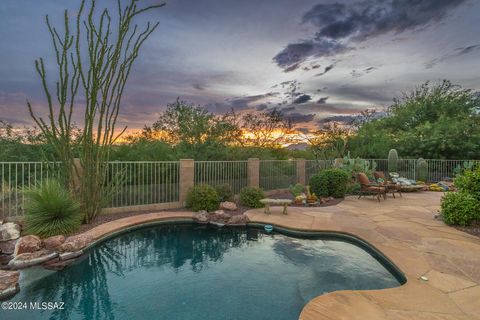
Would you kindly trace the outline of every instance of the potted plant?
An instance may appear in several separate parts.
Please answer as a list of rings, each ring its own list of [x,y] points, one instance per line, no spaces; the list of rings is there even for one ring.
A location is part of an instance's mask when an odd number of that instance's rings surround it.
[[[295,204],[302,204],[306,197],[305,196],[303,192],[304,188],[301,184],[298,183],[294,185],[290,185],[289,190],[291,193],[293,195]]]
[[[318,200],[318,197],[314,194],[316,193],[311,193],[310,188],[310,186],[307,186],[306,189],[307,190],[306,201],[309,205],[315,204]]]
[[[296,196],[294,200],[294,203],[298,205],[299,205],[303,204],[306,200],[306,196],[303,194]]]

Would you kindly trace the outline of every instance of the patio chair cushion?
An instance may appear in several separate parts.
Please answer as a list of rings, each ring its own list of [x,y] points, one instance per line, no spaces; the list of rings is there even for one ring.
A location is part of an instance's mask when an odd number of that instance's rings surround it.
[[[385,188],[384,187],[376,186],[369,186],[365,189],[372,191],[376,191],[380,192],[385,190]]]

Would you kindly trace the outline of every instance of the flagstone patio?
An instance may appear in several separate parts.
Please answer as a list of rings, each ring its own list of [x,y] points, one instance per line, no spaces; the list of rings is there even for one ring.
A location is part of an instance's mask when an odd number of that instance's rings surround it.
[[[282,215],[282,207],[271,207],[271,215],[266,215],[262,209],[251,210],[246,213],[251,221],[301,230],[330,231],[352,234],[368,242],[382,252],[404,272],[408,280],[406,284],[400,287],[389,289],[362,291],[338,291],[319,296],[308,303],[302,311],[300,320],[327,319],[480,319],[480,238],[457,230],[434,218],[438,211],[442,193],[424,192],[405,194],[400,198],[392,198],[379,202],[370,198],[360,199],[349,197],[336,206],[316,208],[289,208],[288,215]],[[421,280],[420,276],[426,276],[428,281]]]

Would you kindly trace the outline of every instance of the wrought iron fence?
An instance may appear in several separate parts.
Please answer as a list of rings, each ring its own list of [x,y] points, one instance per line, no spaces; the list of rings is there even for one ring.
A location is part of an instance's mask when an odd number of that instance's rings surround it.
[[[178,202],[180,197],[180,161],[137,161],[135,162],[109,162],[108,167],[108,173],[105,183],[114,186],[112,196],[106,206],[111,208],[174,202]],[[61,162],[0,162],[0,217],[13,217],[23,215],[25,199],[22,189],[32,187],[50,177],[60,177]],[[305,172],[297,172],[297,160],[261,160],[258,169],[258,175],[260,187],[265,190],[284,189],[299,181],[303,174],[307,183],[312,175],[324,169],[334,167],[335,160],[305,160]],[[193,184],[208,184],[213,186],[225,184],[229,184],[234,193],[238,194],[240,189],[248,185],[249,161],[196,161],[193,179]],[[458,171],[473,165],[480,165],[480,160],[448,160],[426,159],[427,167],[426,177],[428,182],[435,182],[448,177],[453,178]],[[411,179],[419,179],[419,170],[416,159],[400,159],[397,164],[397,171],[401,176]],[[371,164],[376,163],[376,170],[389,172],[388,159],[367,159]]]
[[[150,161],[136,161],[134,162],[109,162],[108,167],[107,184],[112,186],[113,194],[107,206],[111,208],[163,203],[174,202],[179,201],[179,162],[174,161],[170,162],[164,161],[160,162]]]
[[[195,185],[202,184],[207,184],[213,186],[217,186],[226,184],[229,185],[234,193],[238,194],[241,188],[247,186],[248,182],[248,161],[195,161],[195,176],[194,181]]]
[[[430,159],[425,159],[427,166],[426,178],[427,182],[436,182],[448,178],[453,178],[461,170],[470,166],[480,165],[480,160],[452,160]],[[410,179],[417,180],[419,177],[418,159],[398,159],[396,172],[402,177]],[[306,160],[306,182],[314,174],[323,169],[334,167],[334,160]],[[376,171],[382,171],[388,173],[389,169],[388,159],[366,159],[369,163],[371,169],[374,162],[376,165]]]
[[[49,178],[58,178],[61,172],[60,168],[61,164],[60,162],[0,162],[0,217],[13,217],[23,215],[23,211],[25,204],[25,198],[23,189],[33,187],[45,180]]]
[[[265,190],[271,190],[287,188],[292,184],[295,184],[297,181],[297,170],[296,161],[292,160],[261,160],[260,163],[259,177],[260,187]]]
[[[335,160],[306,160],[305,165],[305,171],[306,182],[308,183],[309,179],[315,174],[324,169],[326,169],[334,167]]]

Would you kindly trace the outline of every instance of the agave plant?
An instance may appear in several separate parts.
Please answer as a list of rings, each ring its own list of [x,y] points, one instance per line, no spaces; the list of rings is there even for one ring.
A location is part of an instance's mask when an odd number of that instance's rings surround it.
[[[80,226],[83,216],[80,211],[80,204],[72,196],[69,192],[58,180],[52,179],[48,179],[41,183],[35,187],[24,190],[26,198],[25,209],[25,228],[27,233],[37,235],[41,237],[47,237],[55,235],[66,234],[73,232]]]

